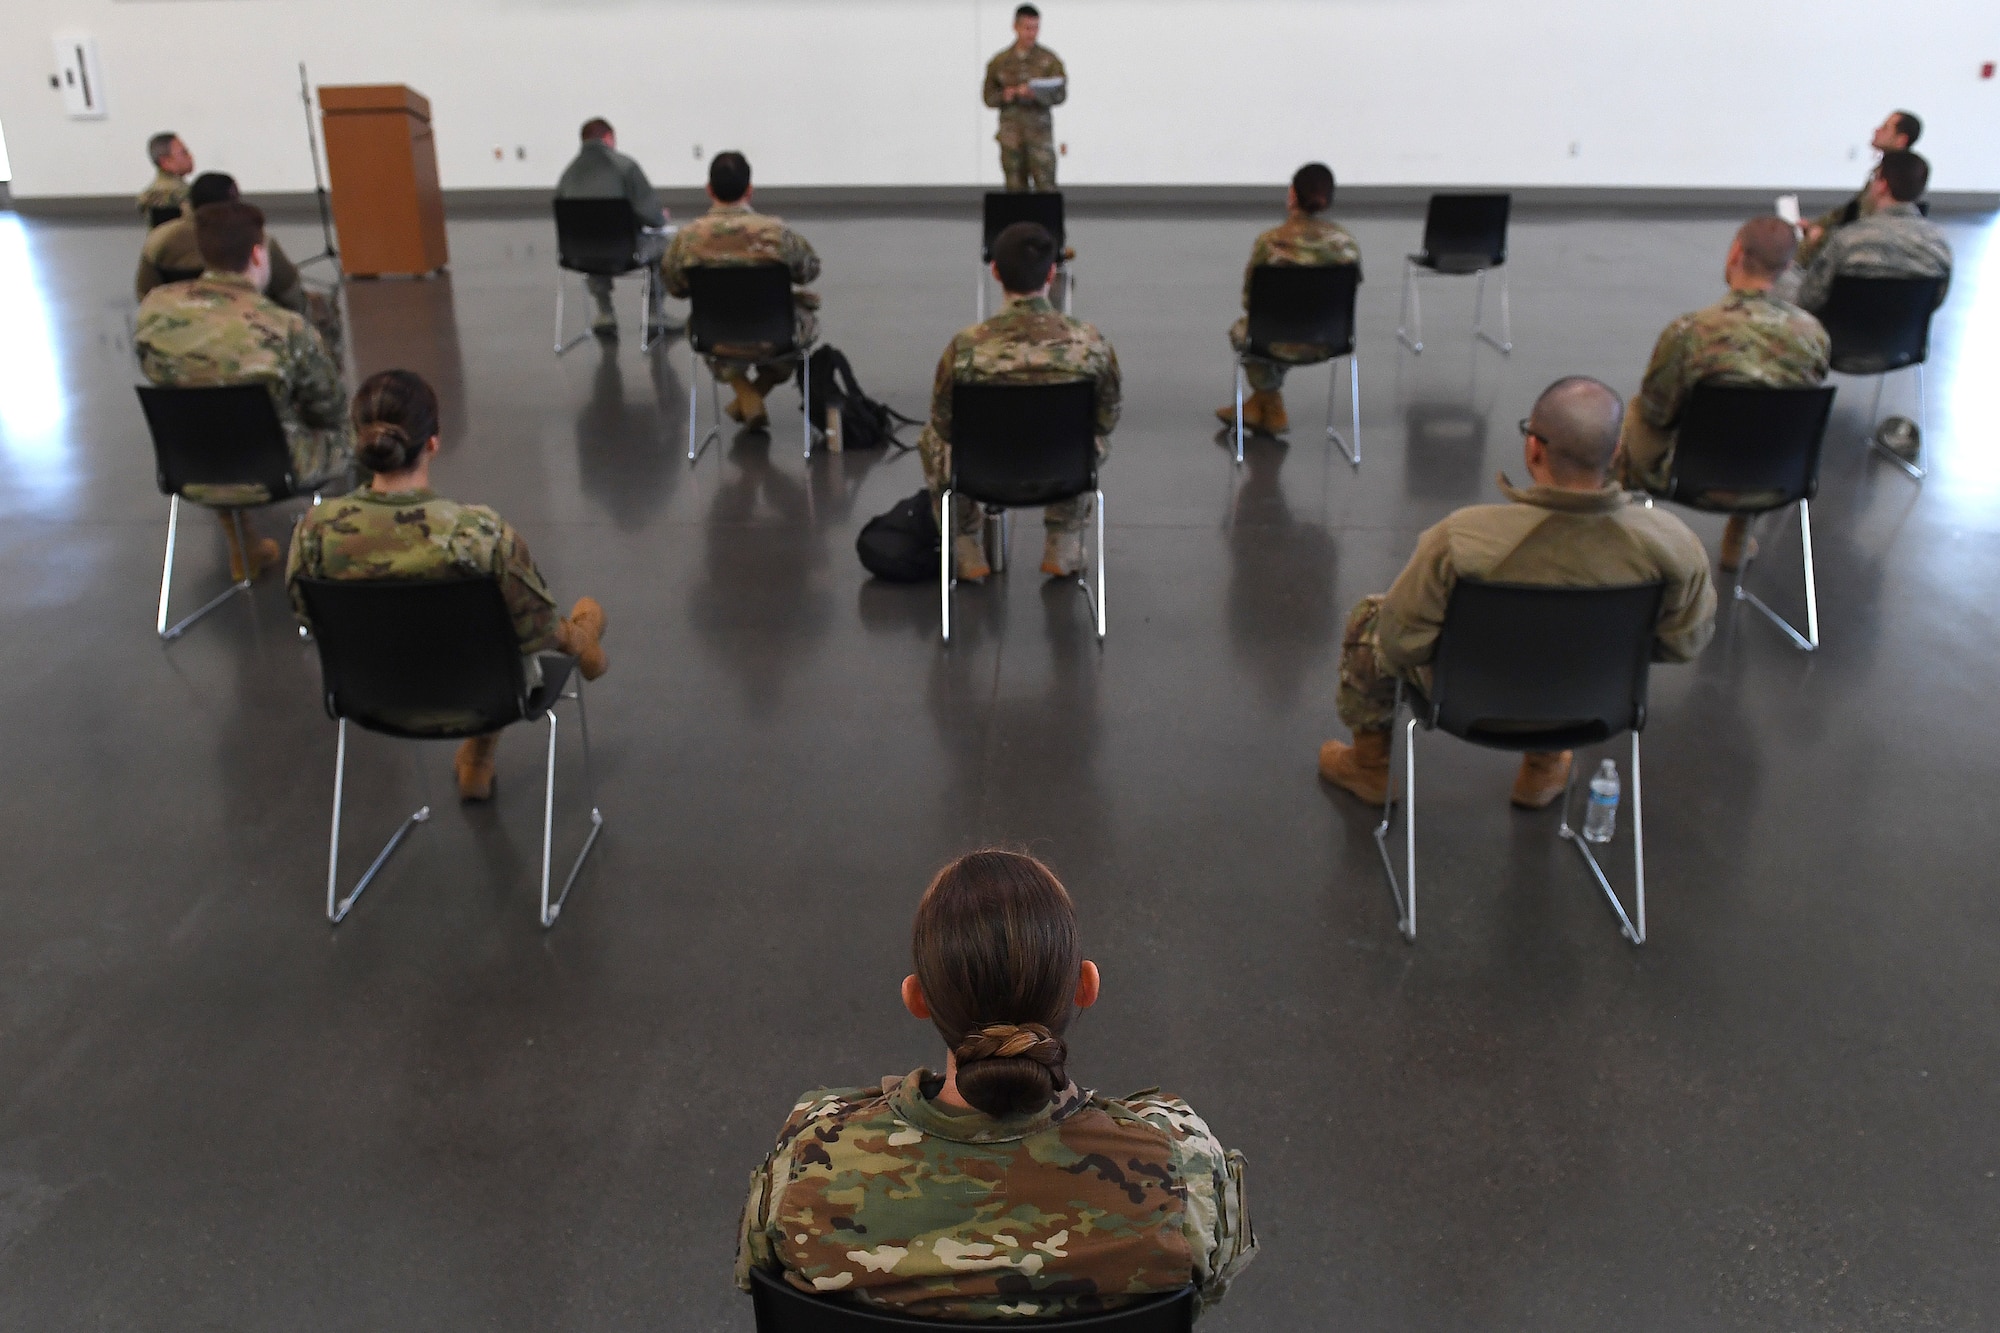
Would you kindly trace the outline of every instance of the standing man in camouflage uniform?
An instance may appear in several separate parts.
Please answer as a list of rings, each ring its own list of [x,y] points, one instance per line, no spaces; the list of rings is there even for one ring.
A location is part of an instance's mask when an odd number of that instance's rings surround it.
[[[369,487],[310,509],[294,533],[286,577],[298,619],[311,628],[298,579],[357,580],[437,580],[493,578],[511,617],[530,685],[541,683],[537,653],[557,651],[574,657],[585,680],[599,679],[609,667],[601,642],[607,621],[596,599],[580,598],[567,618],[558,618],[555,600],[521,536],[490,508],[449,501],[430,491],[430,463],[440,445],[438,400],[432,387],[413,371],[391,370],[372,375],[355,396],[352,413],[361,461],[374,473]],[[477,801],[491,798],[498,732],[465,739],[458,750],[454,765],[463,799]],[[436,713],[395,719],[411,731],[464,732],[466,718]]]
[[[1803,236],[1796,260],[1801,269],[1810,267],[1824,244],[1839,229],[1855,222],[1871,213],[1876,203],[1869,196],[1876,174],[1872,169],[1860,191],[1844,204],[1801,226]],[[1871,146],[1878,155],[1912,149],[1920,136],[1923,125],[1917,116],[1906,111],[1896,111],[1889,114],[1871,136]]]
[[[1676,428],[1691,389],[1704,382],[1775,387],[1818,386],[1827,374],[1830,345],[1827,333],[1813,316],[1773,296],[1772,285],[1790,263],[1797,241],[1791,226],[1775,214],[1752,219],[1740,228],[1726,257],[1724,275],[1730,293],[1717,304],[1677,318],[1659,336],[1640,389],[1625,415],[1612,475],[1622,486],[1664,495],[1672,475]],[[1750,515],[1736,514],[1729,518],[1722,544],[1720,568],[1732,572],[1756,549],[1748,537]]]
[[[816,1089],[797,1102],[771,1154],[754,1173],[739,1235],[736,1282],[750,1291],[753,1270],[780,1278],[794,1289],[905,1317],[1031,1325],[1041,1319],[1093,1314],[1193,1285],[1199,1313],[1217,1304],[1258,1249],[1245,1198],[1243,1156],[1226,1148],[1186,1100],[1153,1090],[1117,1099],[1082,1088],[1069,1076],[1065,1036],[1075,1012],[1096,1003],[1102,982],[1096,965],[1082,957],[1073,903],[1047,866],[1017,853],[981,850],[941,870],[919,906],[913,934],[914,973],[902,981],[902,999],[911,1016],[931,1021],[947,1045],[944,1073],[921,1069],[865,1087]]]
[[[241,196],[235,179],[224,173],[210,172],[197,176],[187,191],[187,214],[152,229],[144,241],[135,277],[135,294],[142,301],[154,288],[170,281],[187,281],[204,269],[192,214],[208,204],[238,200]],[[342,324],[337,304],[322,293],[306,288],[299,270],[274,237],[267,237],[271,274],[265,295],[273,302],[309,319],[338,366],[343,354]]]
[[[1320,216],[1332,203],[1336,180],[1328,166],[1311,162],[1296,172],[1288,192],[1286,221],[1256,237],[1244,275],[1243,306],[1248,312],[1252,273],[1260,266],[1323,267],[1360,264],[1358,244],[1342,227]],[[1287,364],[1313,364],[1329,360],[1331,349],[1313,344],[1279,344],[1269,349],[1272,359],[1255,358],[1245,362],[1245,377],[1253,392],[1241,411],[1245,427],[1275,435],[1288,431],[1289,422],[1281,395]],[[1230,343],[1240,358],[1248,348],[1248,313],[1230,328]],[[1229,425],[1235,422],[1236,405],[1232,402],[1217,410],[1216,416]]]
[[[1458,579],[1592,588],[1663,580],[1666,584],[1656,625],[1655,661],[1686,662],[1698,654],[1712,636],[1716,599],[1700,542],[1681,520],[1663,509],[1644,508],[1606,477],[1619,434],[1621,403],[1611,388],[1586,377],[1566,377],[1546,388],[1522,426],[1530,488],[1517,490],[1502,475],[1499,486],[1511,504],[1463,507],[1421,535],[1414,554],[1387,593],[1363,598],[1348,618],[1341,657],[1338,712],[1354,736],[1352,745],[1329,739],[1319,750],[1320,777],[1374,806],[1388,800],[1390,742],[1399,680],[1425,690],[1451,593]],[[1569,777],[1573,753],[1524,753],[1510,799],[1517,808],[1542,809],[1562,795]]]
[[[140,215],[150,221],[152,209],[183,209],[188,195],[187,176],[194,170],[194,159],[182,140],[174,132],[163,132],[150,137],[147,146],[148,157],[156,167],[155,177],[137,197],[136,204]]]
[[[752,211],[751,166],[740,152],[718,153],[711,161],[707,190],[712,209],[678,230],[661,264],[667,291],[682,300],[690,295],[689,269],[700,267],[737,267],[767,264],[784,265],[795,284],[795,346],[804,347],[817,338],[818,295],[803,288],[820,274],[820,260],[809,243],[777,218]],[[778,349],[758,344],[719,347],[707,359],[711,372],[734,389],[735,401],[725,406],[725,413],[748,428],[761,429],[770,424],[764,396],[795,374],[800,361],[796,353],[773,357]]]
[[[659,262],[667,246],[668,215],[640,164],[617,150],[615,130],[607,120],[595,117],[582,125],[580,150],[558,179],[556,199],[626,199],[640,228],[636,257],[642,265]],[[585,280],[598,308],[592,331],[601,337],[616,337],[618,323],[612,300],[612,278],[592,274]],[[663,289],[655,285],[647,321],[657,329],[674,328],[662,306]]]
[[[1093,326],[1060,313],[1047,297],[1056,257],[1054,238],[1039,224],[1024,222],[1008,226],[994,241],[992,271],[1006,295],[1004,308],[986,322],[958,332],[945,349],[935,371],[930,419],[917,441],[925,477],[937,504],[950,477],[953,385],[960,383],[1041,384],[1089,380],[1096,384],[1097,446],[1100,461],[1109,455],[1109,436],[1118,422],[1121,405],[1121,375],[1115,351]],[[1092,516],[1093,499],[1085,494],[1044,509],[1046,535],[1042,571],[1054,577],[1073,577],[1084,570],[1083,533]],[[992,573],[981,544],[979,506],[963,496],[955,496],[949,527],[958,579],[977,582]]]
[[[992,59],[986,69],[983,86],[983,104],[1000,112],[997,137],[1007,192],[1051,192],[1056,190],[1056,153],[1050,108],[1066,101],[1068,91],[1064,66],[1056,54],[1038,44],[1040,12],[1032,3],[1018,6],[1014,20],[1015,42]],[[1060,81],[1037,89],[1033,83],[1045,80]]]
[[[134,341],[143,373],[154,384],[180,387],[264,383],[271,393],[290,448],[295,482],[300,489],[315,489],[347,473],[352,465],[352,437],[339,370],[307,320],[262,295],[270,279],[271,259],[261,210],[239,201],[204,206],[193,222],[205,270],[197,280],[157,287],[139,304]],[[228,509],[264,504],[271,498],[261,485],[188,487],[185,499],[217,509],[230,546],[231,578],[254,577],[280,556],[275,540],[255,539],[247,552],[239,547]]]

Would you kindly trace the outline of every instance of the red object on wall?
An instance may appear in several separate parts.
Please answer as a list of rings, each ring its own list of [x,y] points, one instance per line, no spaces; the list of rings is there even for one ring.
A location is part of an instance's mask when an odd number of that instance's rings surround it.
[[[1985,62],[1981,67],[1980,75],[1981,79],[1989,79],[1993,78],[1995,71],[1995,62]]]

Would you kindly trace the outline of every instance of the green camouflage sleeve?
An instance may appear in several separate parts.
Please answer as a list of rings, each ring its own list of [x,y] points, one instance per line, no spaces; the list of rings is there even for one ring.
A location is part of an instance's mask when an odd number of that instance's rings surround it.
[[[307,313],[306,295],[300,271],[274,239],[268,247],[271,271],[265,294],[271,301],[302,316]]]
[[[345,426],[347,418],[347,398],[339,370],[316,331],[301,318],[287,336],[285,358],[289,369],[288,382],[292,403],[301,421],[315,429],[331,429]]]
[[[783,258],[790,271],[794,283],[798,285],[809,284],[818,278],[821,270],[820,260],[810,243],[788,226],[783,235]]]
[[[1120,418],[1122,409],[1122,374],[1115,349],[1107,342],[1103,344],[1105,358],[1104,365],[1096,376],[1097,432],[1100,437],[1107,437],[1113,432]]]
[[[1801,308],[1815,313],[1824,307],[1830,294],[1831,285],[1839,266],[1841,247],[1839,233],[1829,233],[1828,239],[1820,246],[1801,280],[1795,303]]]
[[[551,650],[556,646],[558,617],[556,601],[532,558],[525,540],[510,526],[502,521],[500,540],[494,544],[493,573],[498,580],[524,655]]]
[[[162,279],[158,269],[150,255],[142,250],[135,276],[135,296],[141,300],[152,290],[162,284]]]
[[[1169,1135],[1176,1176],[1187,1192],[1182,1225],[1194,1266],[1193,1278],[1202,1312],[1221,1302],[1231,1282],[1255,1255],[1257,1244],[1247,1207],[1243,1154],[1223,1147],[1203,1119],[1182,1099],[1150,1091],[1125,1099],[1123,1104],[1142,1119]]]
[[[777,1183],[790,1179],[793,1148],[801,1133],[818,1118],[848,1101],[875,1093],[874,1089],[844,1090],[823,1088],[810,1091],[797,1101],[779,1134],[774,1148],[751,1174],[749,1190],[739,1227],[739,1242],[734,1274],[739,1290],[751,1290],[750,1273],[754,1268],[776,1273],[781,1267],[772,1242],[770,1212]]]
[[[1392,667],[1403,671],[1431,662],[1455,578],[1450,556],[1449,520],[1438,523],[1421,535],[1413,555],[1384,596],[1377,622],[1381,656]]]
[[[299,578],[316,576],[320,568],[320,539],[318,526],[312,521],[311,511],[295,528],[288,554],[286,578],[288,592],[297,621],[310,631],[311,623],[298,583]]]
[[[986,68],[982,88],[982,98],[985,106],[992,108],[1003,107],[1005,86],[1001,81],[999,74],[999,57],[995,57]]]
[[[662,279],[668,294],[678,299],[687,299],[690,289],[686,274],[688,266],[689,232],[684,226],[670,241],[661,265]]]
[[[1036,94],[1036,99],[1044,106],[1053,106],[1062,104],[1067,100],[1068,88],[1066,70],[1061,60],[1050,53],[1046,73],[1042,77],[1062,78],[1065,82],[1053,91]]]
[[[1265,236],[1260,234],[1254,243],[1244,274],[1242,294],[1242,307],[1247,314],[1249,309],[1252,278],[1255,268],[1270,263],[1270,248]]]
[[[1644,376],[1639,394],[1633,399],[1632,410],[1638,411],[1650,425],[1663,430],[1677,423],[1689,388],[1686,363],[1688,318],[1683,316],[1669,325],[1659,336]]]
[[[953,389],[956,367],[961,355],[962,334],[955,336],[947,345],[939,360],[934,376],[929,426],[937,438],[948,444],[952,440],[953,420]]]

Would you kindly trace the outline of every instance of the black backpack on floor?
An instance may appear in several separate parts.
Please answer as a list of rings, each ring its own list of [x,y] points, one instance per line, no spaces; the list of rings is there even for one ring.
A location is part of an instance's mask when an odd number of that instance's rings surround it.
[[[824,345],[815,350],[800,370],[801,376],[809,376],[813,426],[825,430],[829,406],[841,409],[842,449],[865,450],[893,444],[902,449],[910,448],[895,437],[900,425],[919,423],[866,396],[858,383],[849,360],[836,348]]]
[[[932,499],[928,489],[922,490],[866,523],[857,536],[856,549],[862,564],[876,577],[890,582],[915,583],[938,578],[941,558],[941,534],[933,512]]]

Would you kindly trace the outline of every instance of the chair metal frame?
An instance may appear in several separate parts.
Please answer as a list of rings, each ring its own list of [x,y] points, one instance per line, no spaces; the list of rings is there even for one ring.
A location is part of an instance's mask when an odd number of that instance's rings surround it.
[[[976,284],[976,322],[983,323],[987,317],[987,292],[992,261],[991,245],[1001,227],[987,234],[985,211],[990,211],[994,201],[1021,197],[1016,193],[1001,191],[989,191],[984,195],[982,221],[981,257]],[[1063,284],[1063,314],[1073,317],[1076,282],[1074,259],[1065,259],[1066,241],[1066,214],[1063,221],[1053,232],[1058,251],[1052,274],[1060,276]],[[1030,197],[1054,196],[1057,200],[1059,213],[1064,210],[1062,191],[1030,192]]]
[[[1358,322],[1354,317],[1350,298],[1350,335],[1348,349],[1326,358],[1330,374],[1325,433],[1355,470],[1359,470],[1361,448],[1358,369]],[[1252,361],[1294,369],[1315,363],[1289,363],[1255,356],[1249,349],[1246,324],[1246,351],[1236,355],[1233,375],[1235,464],[1241,467],[1245,461],[1245,431],[1243,417],[1247,365]],[[1339,383],[1339,363],[1344,358],[1348,363],[1353,444],[1351,448],[1334,425]],[[1246,319],[1253,318],[1252,312],[1246,311]]]
[[[564,335],[565,315],[566,274],[575,274],[585,280],[593,276],[601,276],[612,282],[614,289],[618,278],[640,273],[642,280],[639,325],[641,332],[640,351],[647,351],[664,336],[664,328],[656,329],[651,320],[657,290],[661,281],[657,261],[639,260],[639,241],[648,231],[635,216],[632,220],[632,264],[618,273],[596,274],[570,267],[562,260],[560,222],[558,217],[558,271],[556,277],[554,352],[558,358],[592,336],[588,325],[577,335],[566,339]],[[556,204],[569,203],[625,202],[621,200],[594,200],[556,200]],[[670,237],[677,228],[669,227],[659,234]]]
[[[766,1270],[753,1268],[750,1274],[757,1333],[880,1333],[992,1329],[993,1320],[965,1321],[922,1318],[869,1309],[836,1295],[812,1295],[799,1291]],[[1191,1286],[1175,1292],[1162,1293],[1112,1311],[1076,1318],[1015,1320],[1023,1324],[1090,1333],[1115,1333],[1132,1328],[1158,1333],[1164,1322],[1180,1333],[1193,1329],[1196,1290]]]
[[[1478,281],[1474,318],[1474,333],[1477,340],[1486,342],[1504,355],[1512,353],[1510,288],[1504,247],[1506,234],[1503,225],[1501,254],[1469,267],[1453,267],[1448,270],[1438,267],[1440,256],[1432,254],[1428,247],[1432,218],[1440,199],[1466,197],[1452,194],[1433,194],[1426,218],[1426,250],[1405,256],[1397,338],[1416,355],[1424,351],[1421,322],[1420,290],[1415,280],[1418,269],[1424,269],[1445,276],[1477,275]],[[1483,322],[1484,296],[1488,271],[1497,269],[1499,274],[1502,331],[1499,340],[1487,332]]]
[[[1091,608],[1097,641],[1102,645],[1107,635],[1106,571],[1104,555],[1105,501],[1098,475],[1092,431],[1093,448],[1088,493],[1093,496],[1094,556],[1088,563],[1096,581],[1094,590],[1088,578],[1078,577],[1075,581]],[[954,571],[954,532],[952,517],[960,449],[954,443],[952,472],[943,490],[939,508],[940,522],[940,567],[941,641],[947,646],[951,640],[952,593],[957,581]],[[997,575],[1010,563],[1006,549],[1012,526],[1005,521],[1005,510],[1038,507],[1067,498],[1028,504],[999,504],[972,495],[967,496],[991,510],[1001,509],[1001,561],[991,567]],[[990,544],[990,522],[982,530],[982,539]],[[1016,386],[1025,389],[1043,386]]]
[[[1397,909],[1399,934],[1412,945],[1416,938],[1416,734],[1419,728],[1434,729],[1435,705],[1431,720],[1410,696],[1415,694],[1399,676],[1391,719],[1393,730],[1407,701],[1412,715],[1403,727],[1405,826],[1405,878],[1399,882],[1387,842],[1396,814],[1395,758],[1392,745],[1390,779],[1384,796],[1382,820],[1372,832],[1388,885]],[[1646,720],[1643,698],[1631,725],[1625,728],[1631,734],[1631,780],[1635,891],[1634,907],[1630,915],[1583,836],[1570,824],[1570,810],[1581,764],[1573,762],[1564,790],[1558,838],[1575,846],[1615,915],[1621,936],[1637,947],[1646,941],[1645,865],[1640,732]],[[1485,748],[1531,748],[1490,746],[1462,737]]]
[[[688,392],[688,439],[687,458],[690,464],[696,463],[709,444],[719,438],[724,420],[719,391],[720,380],[707,365],[706,356],[695,348],[693,336],[694,316],[691,311],[689,323],[690,374]],[[811,462],[815,435],[823,434],[812,422],[810,410],[810,362],[813,351],[821,344],[817,334],[803,343],[798,342],[794,324],[794,341],[771,359],[778,360],[796,356],[800,364],[799,380],[802,397],[802,449],[804,460]],[[712,426],[697,441],[698,419],[698,381],[705,374],[709,382]],[[779,263],[765,265],[727,266],[783,268]]]

